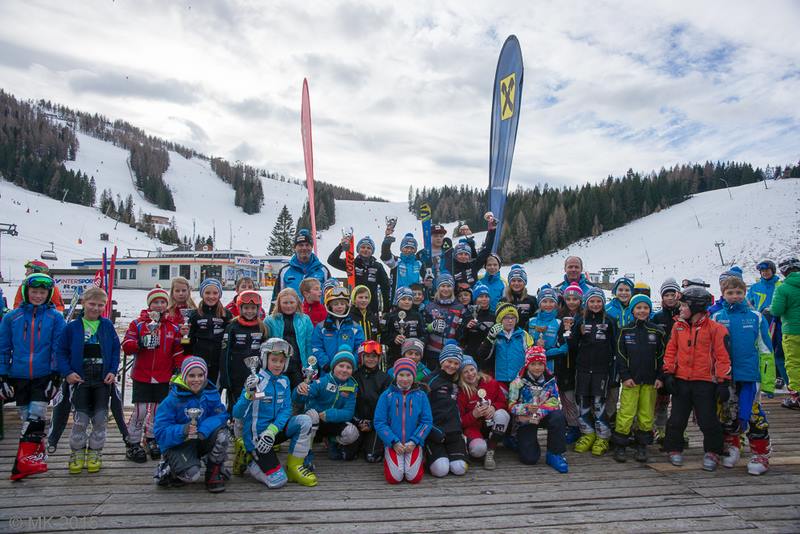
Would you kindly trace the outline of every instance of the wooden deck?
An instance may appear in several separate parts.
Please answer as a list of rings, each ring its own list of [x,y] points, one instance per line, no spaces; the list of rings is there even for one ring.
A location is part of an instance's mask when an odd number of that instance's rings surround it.
[[[653,463],[644,466],[631,461],[618,465],[610,457],[598,458],[569,452],[570,474],[560,475],[545,465],[523,466],[506,450],[497,451],[498,469],[489,473],[476,464],[464,477],[438,480],[427,475],[419,486],[385,484],[381,467],[363,462],[340,463],[326,460],[324,451],[317,451],[319,486],[310,489],[291,484],[280,490],[270,490],[248,478],[234,477],[223,494],[207,494],[202,484],[176,489],[157,489],[151,477],[154,461],[143,465],[126,462],[120,437],[111,423],[102,472],[91,476],[67,474],[68,430],[57,453],[49,457],[50,472],[16,483],[7,480],[17,445],[15,437],[19,425],[14,410],[6,409],[6,439],[0,442],[0,531],[141,531],[149,529],[176,532],[259,532],[263,531],[388,532],[427,532],[465,530],[636,532],[738,531],[749,529],[793,533],[800,532],[800,413],[779,408],[777,399],[767,402],[774,450],[769,474],[756,478],[745,473],[746,455],[734,470],[721,469],[712,474],[700,471],[699,430],[691,427],[685,467],[675,469],[654,448]]]

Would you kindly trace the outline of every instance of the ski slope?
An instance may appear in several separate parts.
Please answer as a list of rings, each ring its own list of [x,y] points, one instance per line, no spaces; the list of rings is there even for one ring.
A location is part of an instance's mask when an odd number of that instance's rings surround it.
[[[638,220],[592,239],[583,240],[553,254],[525,263],[530,290],[562,280],[564,259],[571,255],[582,256],[586,272],[596,272],[605,267],[618,267],[620,275],[630,273],[651,285],[655,297],[662,280],[671,276],[677,279],[700,277],[711,283],[713,291],[718,294],[717,279],[719,274],[734,263],[743,268],[746,282],[750,284],[759,277],[754,267],[761,259],[768,258],[776,261],[789,254],[800,255],[800,179],[768,181],[769,190],[765,190],[762,182],[730,188],[731,199],[725,189],[699,194],[684,202]],[[726,266],[722,266],[715,242],[724,242],[722,253]],[[507,273],[507,265],[502,272]]]

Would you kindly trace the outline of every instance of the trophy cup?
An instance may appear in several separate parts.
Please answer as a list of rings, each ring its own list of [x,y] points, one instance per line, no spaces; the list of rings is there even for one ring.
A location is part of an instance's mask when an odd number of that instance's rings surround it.
[[[486,398],[487,394],[486,390],[482,388],[477,390],[477,395],[479,398],[478,405],[483,406],[489,406],[492,404],[490,400]],[[486,420],[486,425],[490,427],[494,425],[493,418]]]
[[[185,414],[190,420],[191,425],[196,427],[198,418],[201,417],[204,411],[203,408],[195,407],[190,407],[184,409]],[[187,435],[187,439],[191,440],[198,439],[198,435],[195,431]]]
[[[405,319],[407,315],[405,311],[401,309],[398,313],[398,326],[400,331],[400,335],[405,339]]]
[[[574,318],[566,316],[562,319],[564,326],[564,331],[563,336],[565,339],[570,337],[571,333],[571,329],[574,323]]]
[[[252,376],[258,381],[257,369],[258,369],[260,362],[260,356],[250,356],[243,359],[244,363],[249,369]],[[253,394],[253,399],[259,400],[265,398],[264,392],[256,390]]]
[[[189,323],[189,317],[192,311],[190,308],[185,308],[180,310],[180,312],[183,318],[183,325],[188,327]],[[187,345],[190,343],[190,339],[187,332],[187,334],[182,336],[181,341],[181,345]]]
[[[397,222],[397,218],[388,216],[384,218],[387,226],[387,234],[390,234],[394,232]]]
[[[303,377],[304,377],[303,381],[307,384],[313,381],[317,374],[315,367],[317,363],[317,358],[314,356],[309,356],[307,360],[308,366],[302,369]]]
[[[161,317],[161,313],[156,311],[149,311],[148,316],[150,320],[147,324],[149,339],[146,347],[152,349],[157,347],[159,343],[158,337],[158,333],[159,323]]]

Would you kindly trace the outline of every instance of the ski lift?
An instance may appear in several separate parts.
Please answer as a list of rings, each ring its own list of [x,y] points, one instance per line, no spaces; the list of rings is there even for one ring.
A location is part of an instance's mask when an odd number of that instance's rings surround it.
[[[54,249],[54,243],[50,241],[51,247],[51,249],[42,251],[42,252],[40,256],[43,260],[55,261],[58,259],[56,253]]]

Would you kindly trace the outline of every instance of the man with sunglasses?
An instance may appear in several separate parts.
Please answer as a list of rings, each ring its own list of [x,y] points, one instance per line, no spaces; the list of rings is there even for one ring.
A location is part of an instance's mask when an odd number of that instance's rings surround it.
[[[295,253],[290,259],[288,263],[279,270],[273,290],[271,301],[270,314],[276,303],[276,299],[281,290],[285,288],[291,288],[295,290],[302,301],[302,295],[299,288],[302,281],[307,278],[314,278],[319,280],[321,287],[330,276],[330,272],[327,267],[322,264],[313,252],[313,240],[310,232],[306,229],[300,229],[294,239],[294,247]]]
[[[45,263],[39,260],[34,259],[29,261],[25,265],[25,275],[26,277],[34,273],[40,273],[50,276],[49,266]],[[57,286],[54,286],[51,302],[57,310],[63,313],[65,308],[61,294]],[[14,308],[18,308],[22,303],[22,285],[20,285],[15,296],[14,303]]]
[[[60,384],[60,375],[55,367],[55,342],[66,326],[62,314],[55,310],[51,302],[55,286],[51,277],[41,273],[33,273],[26,277],[21,287],[22,305],[5,316],[0,324],[0,400],[5,401],[15,400],[20,417],[23,422],[18,450],[11,477],[12,481],[47,471],[45,448],[45,430],[48,404],[58,392]]]

